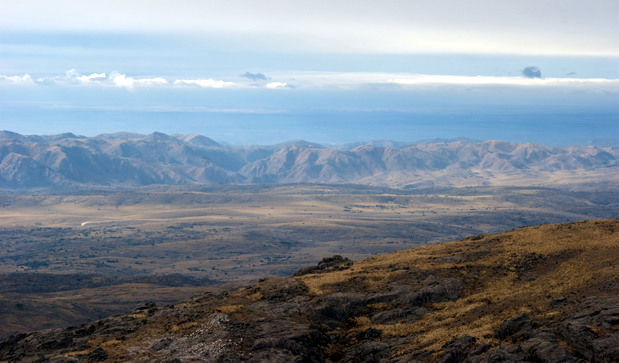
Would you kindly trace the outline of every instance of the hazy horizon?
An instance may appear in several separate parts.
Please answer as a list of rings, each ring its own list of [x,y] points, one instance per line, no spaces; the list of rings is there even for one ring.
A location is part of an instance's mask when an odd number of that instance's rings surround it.
[[[136,134],[144,137],[156,133],[162,133],[169,136],[174,135],[202,135],[224,146],[267,146],[296,141],[303,141],[328,148],[359,144],[369,144],[373,142],[392,142],[396,144],[407,144],[424,143],[430,141],[437,140],[451,142],[457,141],[461,139],[472,142],[476,141],[481,142],[493,140],[497,140],[509,142],[517,144],[525,144],[529,143],[555,147],[585,146],[608,147],[615,147],[619,146],[619,139],[613,136],[605,137],[599,137],[588,139],[582,137],[578,140],[586,140],[581,142],[565,143],[558,143],[522,141],[498,138],[478,138],[459,135],[446,137],[431,137],[405,138],[401,136],[392,138],[382,138],[378,137],[372,138],[349,138],[339,142],[327,141],[318,134],[315,133],[316,139],[309,137],[279,138],[264,138],[259,142],[230,142],[229,140],[216,137],[211,134],[203,134],[195,132],[182,132],[154,130],[147,132],[141,132],[122,130],[92,134],[92,133],[85,134],[68,130],[60,132],[44,133],[35,133],[19,132],[12,130],[0,130],[1,131],[13,132],[25,136],[51,136],[69,133],[73,134],[78,137],[82,137],[91,138],[104,135],[110,135],[120,133]],[[413,134],[423,136],[423,133]],[[271,140],[271,142],[264,141]]]
[[[619,3],[605,0],[566,4],[560,1],[461,2],[445,0],[434,3],[360,1],[353,5],[341,2],[271,1],[260,5],[242,0],[227,2],[145,2],[137,0],[100,3],[66,0],[53,3],[32,0],[5,3],[0,18],[0,128],[26,134],[51,134],[69,131],[89,136],[123,130],[131,132],[197,133],[233,144],[272,144],[296,138],[335,144],[378,139],[405,140],[464,137],[559,145],[580,145],[593,139],[619,136]]]

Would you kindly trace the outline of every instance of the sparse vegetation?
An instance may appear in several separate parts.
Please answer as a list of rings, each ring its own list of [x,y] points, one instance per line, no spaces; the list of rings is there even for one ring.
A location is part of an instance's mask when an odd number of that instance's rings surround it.
[[[0,195],[5,208],[0,210],[0,270],[8,281],[14,273],[31,273],[76,276],[96,275],[108,280],[125,279],[126,283],[149,276],[165,276],[179,274],[200,280],[205,288],[214,286],[208,279],[233,286],[244,285],[266,276],[286,276],[327,256],[338,254],[357,260],[399,250],[486,233],[508,230],[523,225],[617,216],[616,194],[575,193],[545,189],[466,188],[437,191],[407,191],[356,186],[291,185],[272,187],[242,187],[222,186],[163,189],[115,193],[107,192],[90,192],[54,195]],[[50,278],[47,291],[15,292],[6,298],[11,323],[0,326],[0,335],[92,320],[113,313],[127,312],[130,305],[151,299],[161,303],[172,303],[174,294],[180,299],[200,291],[198,286],[165,285],[159,279],[148,282],[153,290],[162,291],[161,295],[154,295],[141,285],[120,304],[113,304],[115,290],[108,285],[76,285],[81,289],[67,290]],[[12,308],[18,304],[50,312],[31,317]],[[307,283],[311,289],[322,289],[321,276]],[[361,214],[342,212],[344,205],[365,212]],[[386,281],[378,279],[372,282],[378,290]],[[80,304],[73,306],[64,303],[73,299]],[[100,301],[110,301],[102,309]]]
[[[322,260],[320,265],[287,278],[269,278],[247,287],[215,294],[204,293],[172,306],[159,307],[149,302],[126,316],[118,316],[56,332],[38,332],[13,336],[0,345],[0,360],[55,359],[63,355],[85,360],[96,355],[112,361],[149,360],[167,360],[180,357],[180,361],[291,361],[296,358],[320,362],[405,362],[492,361],[500,358],[504,361],[572,361],[615,362],[619,357],[619,293],[619,219],[576,222],[568,224],[525,227],[494,235],[477,235],[458,241],[420,247],[373,257],[350,264],[340,256]]]

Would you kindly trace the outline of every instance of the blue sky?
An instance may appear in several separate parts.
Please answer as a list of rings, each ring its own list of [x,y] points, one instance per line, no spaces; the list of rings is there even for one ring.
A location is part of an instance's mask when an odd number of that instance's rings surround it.
[[[3,1],[0,13],[0,128],[28,134],[49,134],[69,131],[89,136],[114,131],[199,133],[230,143],[268,144],[298,138],[327,143],[340,143],[374,139],[415,140],[426,138],[458,136],[560,145],[584,143],[594,138],[619,137],[619,4],[615,1],[452,1],[319,1],[136,1]],[[527,78],[522,70],[535,66],[542,77]]]

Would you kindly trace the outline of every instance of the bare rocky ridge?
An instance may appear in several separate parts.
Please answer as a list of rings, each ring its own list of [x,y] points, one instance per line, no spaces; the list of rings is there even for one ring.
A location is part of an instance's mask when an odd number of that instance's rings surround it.
[[[616,184],[619,148],[581,147],[556,148],[533,144],[517,144],[495,140],[474,143],[466,139],[458,141],[442,140],[397,148],[362,145],[349,150],[332,149],[302,140],[296,140],[272,146],[223,146],[206,137],[194,134],[169,136],[161,133],[143,135],[127,133],[107,134],[89,138],[68,133],[49,136],[23,135],[2,130],[0,134],[0,188],[13,189],[125,188],[159,184],[175,185],[192,184],[330,183],[349,183],[406,188],[448,187],[452,186],[588,184]]]
[[[601,220],[565,224],[527,227],[495,235],[478,235],[460,241],[416,248],[351,263],[339,255],[323,260],[317,267],[306,269],[293,277],[266,279],[250,287],[216,294],[207,292],[172,306],[145,304],[126,316],[115,316],[92,323],[56,331],[19,334],[0,343],[0,360],[31,362],[117,361],[204,362],[605,362],[619,362],[619,220]]]

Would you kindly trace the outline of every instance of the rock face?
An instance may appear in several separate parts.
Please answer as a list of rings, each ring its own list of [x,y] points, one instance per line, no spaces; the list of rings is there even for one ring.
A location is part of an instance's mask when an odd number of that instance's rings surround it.
[[[619,219],[524,228],[493,236],[478,236],[457,242],[417,248],[353,263],[341,256],[326,257],[316,266],[301,270],[291,278],[269,278],[249,287],[217,294],[205,293],[173,306],[142,305],[126,316],[115,316],[92,323],[51,332],[37,332],[12,336],[0,344],[0,360],[14,362],[96,362],[100,361],[215,362],[344,362],[348,363],[395,362],[619,362],[619,286],[615,283],[619,258]],[[522,279],[520,272],[523,268],[537,276],[534,280]],[[572,266],[579,266],[580,276],[574,277]],[[459,255],[456,263],[443,257]]]
[[[316,267],[312,266],[304,268],[295,272],[293,276],[300,276],[309,274],[313,274],[329,272],[343,270],[349,268],[353,265],[352,261],[339,255],[335,255],[328,258],[324,258]]]
[[[469,140],[430,140],[419,145],[378,142],[339,150],[300,140],[295,140],[271,146],[224,146],[202,135],[168,135],[156,132],[149,135],[126,133],[105,134],[90,138],[69,133],[49,136],[23,135],[0,130],[0,188],[16,189],[109,188],[121,188],[160,184],[176,185],[191,184],[336,183],[351,183],[406,188],[431,187],[540,184],[557,183],[556,173],[561,173],[561,181],[565,183],[598,182],[609,183],[615,181],[619,164],[619,148],[583,147],[556,148],[533,144],[517,144],[496,140],[473,142]]]

